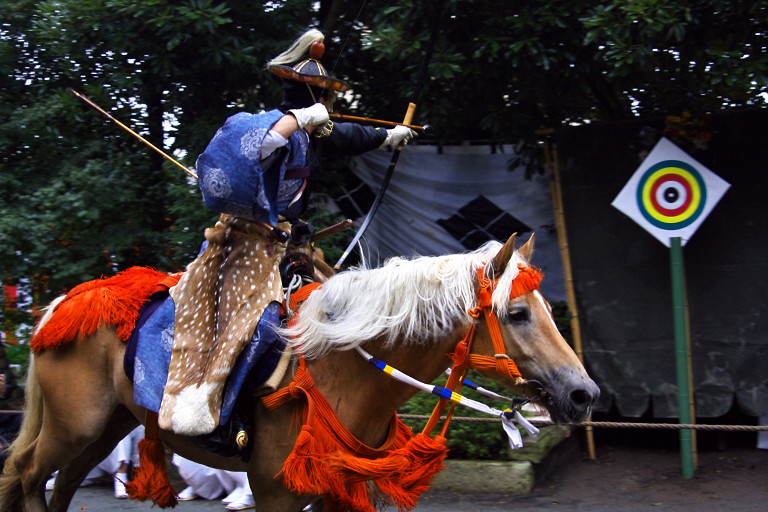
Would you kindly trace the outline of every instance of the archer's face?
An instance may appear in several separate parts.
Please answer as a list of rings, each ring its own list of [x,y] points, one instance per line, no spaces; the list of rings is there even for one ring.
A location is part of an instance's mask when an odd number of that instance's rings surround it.
[[[334,91],[326,91],[326,97],[321,99],[321,103],[326,107],[329,113],[333,113],[334,104],[336,100],[336,95]]]

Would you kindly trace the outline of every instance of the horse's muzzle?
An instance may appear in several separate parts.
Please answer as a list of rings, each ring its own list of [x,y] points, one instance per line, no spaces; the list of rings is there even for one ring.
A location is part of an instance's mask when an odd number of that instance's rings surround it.
[[[600,391],[597,385],[590,378],[580,379],[579,385],[573,386],[564,386],[562,389],[556,390],[549,387],[541,402],[546,408],[555,423],[564,423],[579,422],[586,418],[599,397]]]

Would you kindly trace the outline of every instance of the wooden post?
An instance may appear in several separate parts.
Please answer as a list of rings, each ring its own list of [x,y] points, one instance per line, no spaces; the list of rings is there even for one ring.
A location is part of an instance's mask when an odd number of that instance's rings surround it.
[[[560,177],[559,160],[557,150],[553,148],[549,140],[544,139],[544,150],[546,165],[550,179],[550,186],[556,225],[556,229],[564,273],[571,330],[574,350],[580,361],[584,364],[583,348],[580,327],[578,311],[569,250],[560,183]],[[593,426],[585,426],[588,452],[590,460],[596,460],[596,454]],[[554,130],[537,132],[543,135],[552,134]],[[592,420],[590,416],[587,420]]]

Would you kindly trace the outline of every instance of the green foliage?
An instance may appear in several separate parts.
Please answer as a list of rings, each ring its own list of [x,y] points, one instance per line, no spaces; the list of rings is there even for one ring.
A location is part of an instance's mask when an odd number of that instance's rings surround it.
[[[203,231],[217,216],[202,207],[195,182],[69,92],[70,87],[86,95],[152,143],[191,166],[225,118],[235,113],[273,107],[280,102],[279,81],[265,70],[265,63],[308,27],[321,27],[327,36],[324,61],[329,70],[354,86],[340,101],[341,110],[383,119],[401,119],[417,88],[433,21],[439,17],[439,28],[413,122],[433,124],[434,133],[424,139],[442,144],[470,140],[519,142],[520,160],[532,173],[541,169],[537,130],[544,127],[646,116],[664,117],[689,112],[693,117],[724,108],[764,106],[768,80],[768,0],[750,2],[645,0],[564,2],[560,0],[497,2],[486,0],[373,0],[352,2],[292,0],[256,2],[243,0],[6,0],[0,4],[0,66],[7,71],[0,78],[0,280],[21,285],[41,303],[83,281],[140,264],[178,271],[197,254]],[[340,182],[331,171],[315,183],[316,192],[330,191]],[[332,261],[333,243],[343,246],[345,234],[323,247]],[[336,220],[318,213],[316,227]]]
[[[725,2],[721,1],[683,2],[668,0],[567,2],[551,0],[498,3],[487,0],[461,1],[448,1],[430,70],[430,79],[421,98],[429,98],[417,109],[417,124],[431,123],[435,128],[434,137],[441,142],[472,140],[521,141],[522,158],[513,164],[527,164],[530,172],[541,170],[540,151],[535,143],[537,129],[568,124],[625,119],[637,116],[660,117],[689,110],[695,115],[738,106],[765,106],[768,87],[768,34],[764,28],[768,13],[768,2]],[[430,24],[423,22],[420,30],[414,20],[430,20],[438,3],[400,0],[378,10],[371,22],[370,50],[378,67],[395,61],[384,82],[401,97],[411,91]],[[378,82],[367,81],[362,95],[375,111],[386,110],[389,97]],[[390,119],[401,112],[399,104],[388,109]]]
[[[29,345],[25,344],[9,344],[4,346],[5,353],[9,363],[18,365],[23,369],[27,368],[30,355]],[[24,374],[22,374],[17,376],[19,381],[23,381]]]

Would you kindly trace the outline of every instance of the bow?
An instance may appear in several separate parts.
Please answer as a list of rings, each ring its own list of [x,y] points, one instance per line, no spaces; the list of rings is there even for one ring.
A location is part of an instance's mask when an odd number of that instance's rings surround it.
[[[402,146],[398,144],[394,151],[385,175],[375,198],[360,227],[342,255],[334,266],[334,270],[338,270],[361,238],[370,223],[378,208],[385,193],[398,161]],[[402,125],[411,125],[416,106],[427,74],[428,65],[432,55],[434,44],[440,21],[445,4],[445,0],[441,0],[438,5],[437,11],[435,15],[429,40],[421,66],[417,83],[412,96],[412,100],[409,104]]]

